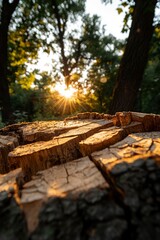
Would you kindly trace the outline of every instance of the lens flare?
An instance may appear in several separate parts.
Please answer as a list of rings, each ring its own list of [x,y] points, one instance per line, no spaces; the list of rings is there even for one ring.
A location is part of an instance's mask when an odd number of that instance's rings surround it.
[[[69,99],[73,97],[76,92],[76,89],[71,86],[70,85],[67,89],[66,86],[64,83],[57,83],[54,89],[62,96],[67,99]]]
[[[81,100],[80,102],[79,96],[78,89],[73,87],[71,85],[67,88],[64,82],[59,82],[55,84],[57,85],[49,85],[48,87],[54,100],[54,105],[57,110],[63,115],[68,115],[72,114],[80,107],[85,111],[86,111],[85,104],[84,106]],[[55,92],[59,93],[55,95],[54,94],[52,95],[52,93],[56,93]],[[56,98],[56,102],[55,100]]]

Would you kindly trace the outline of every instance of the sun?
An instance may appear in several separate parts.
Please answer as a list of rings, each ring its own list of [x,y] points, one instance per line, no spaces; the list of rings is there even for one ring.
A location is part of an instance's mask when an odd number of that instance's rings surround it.
[[[67,88],[65,84],[66,83],[57,83],[54,88],[54,90],[58,92],[61,96],[67,99],[71,99],[73,97],[77,90],[71,86],[70,86]]]
[[[58,82],[54,85],[49,85],[48,88],[51,94],[51,100],[53,97],[54,102],[54,106],[61,115],[68,115],[72,114],[77,111],[77,110],[79,107],[85,110],[86,110],[84,105],[83,107],[83,103],[80,99],[78,88],[75,87],[75,88],[71,85],[69,85],[67,89],[65,82]],[[57,94],[54,93],[59,93]]]
[[[49,88],[51,93],[53,93],[57,92],[59,94],[56,97],[55,107],[62,113],[62,115],[68,114],[72,114],[76,109],[77,103],[77,94],[78,90],[72,86],[71,85],[67,88],[65,83],[63,82],[59,82],[55,84],[57,85],[49,85],[48,88]]]

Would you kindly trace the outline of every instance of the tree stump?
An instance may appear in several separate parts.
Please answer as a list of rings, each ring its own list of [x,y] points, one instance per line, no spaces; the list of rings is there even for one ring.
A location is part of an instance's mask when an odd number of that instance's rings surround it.
[[[120,240],[136,239],[159,240],[160,236],[160,123],[160,115],[131,112],[120,112],[115,115],[92,113],[82,113],[62,121],[51,121],[17,124],[8,126],[0,130],[0,239],[12,240],[16,239],[39,240],[62,239],[67,240],[74,239],[95,240],[99,239]]]

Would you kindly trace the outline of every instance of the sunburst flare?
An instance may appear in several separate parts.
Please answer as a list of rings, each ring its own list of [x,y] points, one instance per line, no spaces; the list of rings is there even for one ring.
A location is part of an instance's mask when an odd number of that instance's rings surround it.
[[[69,86],[68,89],[64,83],[57,83],[54,89],[63,97],[67,99],[71,99],[77,91],[77,89],[73,88],[75,87]]]

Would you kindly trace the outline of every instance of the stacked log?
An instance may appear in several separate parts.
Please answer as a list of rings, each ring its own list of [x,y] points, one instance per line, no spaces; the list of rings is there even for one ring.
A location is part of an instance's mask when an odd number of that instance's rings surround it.
[[[160,140],[160,115],[131,112],[121,112],[113,115],[94,113],[82,113],[62,121],[53,121],[17,124],[0,129],[0,239],[28,239],[33,240],[48,239],[64,240],[71,239],[104,239],[117,240],[140,239],[156,240],[160,238]]]

